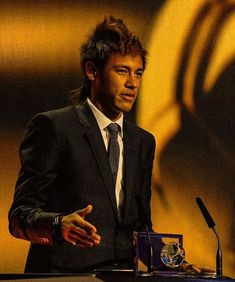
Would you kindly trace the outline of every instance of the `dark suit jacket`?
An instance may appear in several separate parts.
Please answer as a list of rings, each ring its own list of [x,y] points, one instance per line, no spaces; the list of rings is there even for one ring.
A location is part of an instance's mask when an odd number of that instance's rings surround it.
[[[135,198],[136,193],[141,194],[147,213],[149,223],[151,227],[150,210],[151,184],[151,177],[155,146],[154,137],[149,133],[129,122],[124,119],[124,182],[125,204],[122,223],[118,222],[116,202],[111,171],[103,140],[96,120],[87,103],[39,114],[32,119],[26,131],[25,136],[20,148],[20,159],[22,165],[16,185],[14,200],[9,213],[9,229],[13,236],[31,241],[30,249],[26,265],[25,272],[77,272],[104,262],[133,258],[132,233],[140,224],[138,210]],[[90,248],[78,248],[66,242],[59,244],[53,244],[52,237],[52,223],[55,217],[60,214],[68,214],[84,207],[88,204],[93,204],[93,212],[85,218],[95,225],[102,238],[100,245]]]

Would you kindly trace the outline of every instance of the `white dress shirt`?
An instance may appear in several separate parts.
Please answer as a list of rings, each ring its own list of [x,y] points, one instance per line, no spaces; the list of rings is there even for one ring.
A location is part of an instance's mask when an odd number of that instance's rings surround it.
[[[121,209],[124,202],[124,195],[122,187],[123,181],[123,113],[120,118],[118,120],[114,121],[119,125],[120,129],[118,133],[118,141],[120,149],[119,163],[118,168],[116,184],[115,189],[116,200],[118,212],[119,221],[121,221],[122,216],[121,213]],[[110,123],[114,122],[111,120],[107,117],[98,109],[95,106],[90,100],[91,99],[87,98],[87,101],[96,119],[102,135],[106,150],[107,151],[108,150],[109,136],[109,132],[107,128],[107,127]]]

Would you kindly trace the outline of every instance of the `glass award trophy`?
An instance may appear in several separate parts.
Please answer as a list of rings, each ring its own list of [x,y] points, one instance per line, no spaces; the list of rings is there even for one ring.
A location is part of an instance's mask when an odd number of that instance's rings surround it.
[[[146,232],[134,232],[135,257],[134,264],[134,268],[136,275],[141,275],[148,272],[149,267],[149,263],[152,263],[154,272],[169,271],[178,271],[178,268],[185,258],[185,252],[183,248],[183,236],[179,234],[166,234],[151,232],[149,232],[149,236],[147,236]],[[148,242],[150,238],[151,242]],[[149,249],[152,248],[152,251]]]

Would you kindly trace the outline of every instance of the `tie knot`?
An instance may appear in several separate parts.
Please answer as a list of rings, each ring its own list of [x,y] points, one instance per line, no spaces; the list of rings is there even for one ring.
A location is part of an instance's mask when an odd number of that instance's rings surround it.
[[[110,123],[107,127],[108,130],[110,134],[117,134],[119,129],[119,125],[116,123]]]

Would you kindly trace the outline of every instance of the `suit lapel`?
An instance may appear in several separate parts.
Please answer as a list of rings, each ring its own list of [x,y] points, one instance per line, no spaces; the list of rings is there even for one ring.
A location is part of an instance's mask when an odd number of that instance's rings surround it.
[[[131,200],[132,202],[133,197],[135,197],[134,191],[135,191],[134,183],[136,167],[138,164],[137,154],[138,146],[138,138],[136,138],[136,132],[132,126],[127,124],[127,122],[124,122],[124,176],[125,182],[124,180],[125,192],[125,198],[124,215],[123,220],[125,220],[126,213],[127,214],[128,214],[130,206]]]
[[[80,123],[84,125],[84,139],[88,142],[90,146],[98,168],[102,178],[104,182],[105,188],[107,192],[112,203],[113,209],[116,219],[118,219],[118,215],[115,194],[115,189],[111,171],[109,162],[107,154],[102,136],[96,120],[87,102],[85,102],[76,106],[78,115],[79,117]]]

